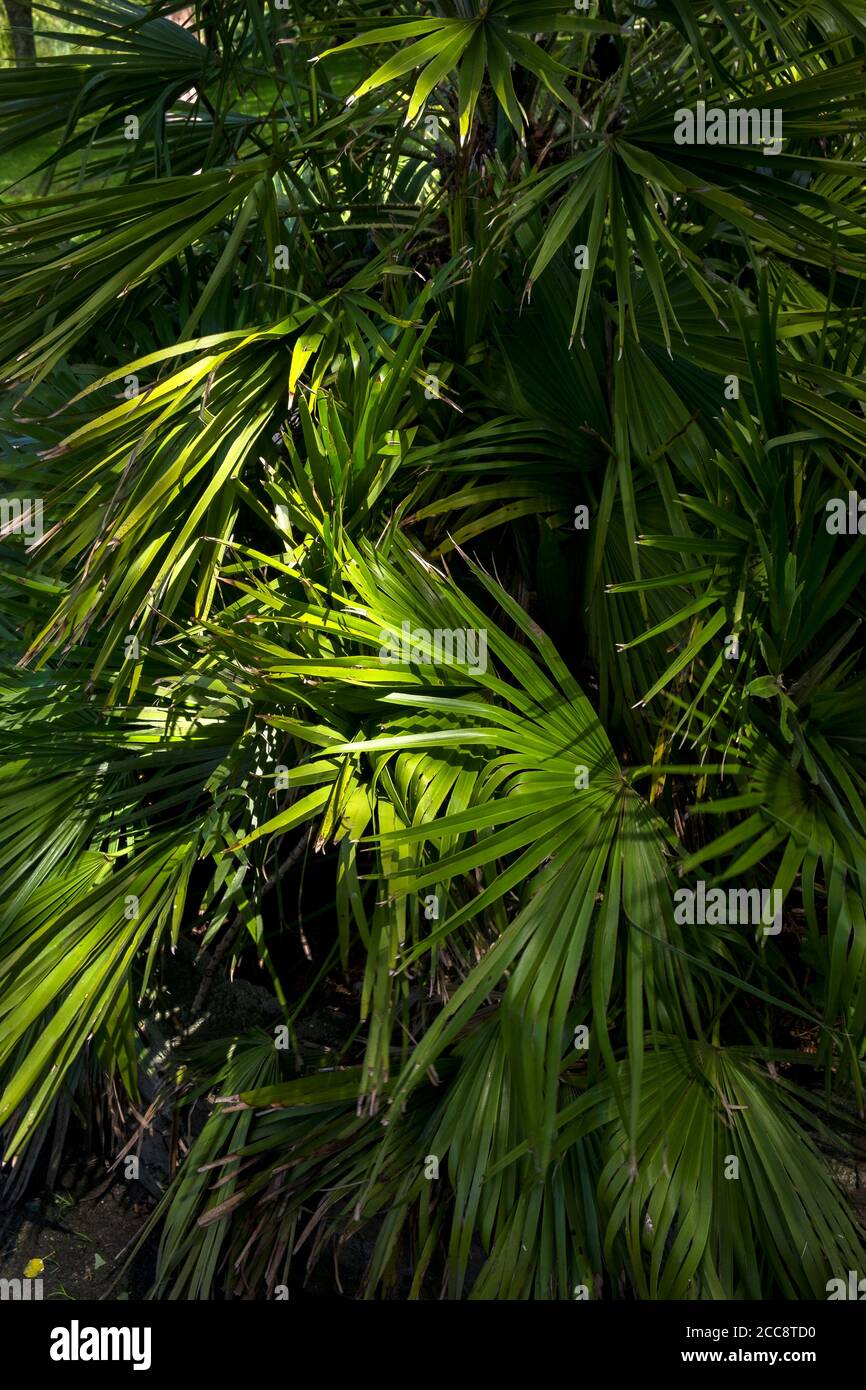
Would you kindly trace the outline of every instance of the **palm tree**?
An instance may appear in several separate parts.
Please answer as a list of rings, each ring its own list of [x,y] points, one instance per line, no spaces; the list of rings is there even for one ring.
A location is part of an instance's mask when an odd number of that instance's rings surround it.
[[[30,170],[4,193],[0,372],[4,378],[0,819],[0,1122],[19,1193],[105,1080],[135,1104],[146,1059],[143,1036],[172,990],[173,952],[196,958],[196,986],[176,994],[157,1104],[183,1128],[194,1101],[210,1096],[153,1218],[161,1238],[156,1293],[170,1297],[266,1296],[363,1232],[370,1256],[354,1295],[504,1299],[824,1297],[828,1280],[864,1266],[863,1226],[831,1163],[861,1127],[866,1033],[866,679],[862,651],[866,431],[861,400],[866,12],[857,4],[492,0],[199,3],[183,25],[174,3],[66,0],[68,54],[0,73],[0,150],[27,148]],[[267,980],[281,1023],[197,1038],[217,977]],[[36,2],[37,31],[51,36],[59,8]]]

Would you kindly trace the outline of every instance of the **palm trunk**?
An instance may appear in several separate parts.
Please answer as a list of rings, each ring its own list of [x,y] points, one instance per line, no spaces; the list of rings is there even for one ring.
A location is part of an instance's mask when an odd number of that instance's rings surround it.
[[[5,8],[11,30],[12,49],[18,66],[26,66],[35,62],[36,53],[33,26],[32,4],[28,3],[19,3],[15,0],[4,0]]]

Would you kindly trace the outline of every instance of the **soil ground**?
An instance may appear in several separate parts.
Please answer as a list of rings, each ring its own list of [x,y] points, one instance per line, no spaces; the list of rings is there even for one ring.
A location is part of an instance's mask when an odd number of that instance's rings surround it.
[[[155,1237],[150,1237],[131,1260],[130,1256],[154,1205],[152,1199],[132,1191],[131,1186],[120,1179],[96,1198],[76,1200],[63,1191],[28,1201],[5,1213],[0,1221],[0,1278],[22,1278],[30,1260],[41,1259],[44,1300],[142,1299],[153,1279],[155,1260]]]

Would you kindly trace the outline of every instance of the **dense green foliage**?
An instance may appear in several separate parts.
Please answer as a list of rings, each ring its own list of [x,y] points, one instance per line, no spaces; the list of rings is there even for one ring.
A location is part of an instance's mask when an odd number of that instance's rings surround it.
[[[44,500],[43,536],[0,538],[0,864],[0,1116],[7,1155],[32,1166],[108,1084],[119,1108],[138,1097],[143,1032],[169,987],[172,952],[198,952],[199,998],[174,999],[184,1018],[159,1100],[165,1114],[211,1097],[158,1213],[162,1297],[262,1296],[303,1275],[308,1257],[363,1230],[370,1246],[361,1296],[533,1299],[824,1297],[827,1280],[864,1267],[863,1231],[826,1158],[862,1111],[866,1030],[866,677],[861,646],[866,538],[828,530],[827,502],[864,488],[866,0],[591,0],[395,0],[218,0],[177,24],[172,4],[68,0],[35,5],[38,64],[0,73],[0,155],[31,156],[26,185],[3,195],[0,330],[2,496]],[[195,1041],[214,975],[231,970],[269,985],[285,1029]],[[783,146],[678,144],[675,113],[700,103],[781,113]],[[780,932],[755,922],[683,922],[674,893],[698,884],[780,892]],[[433,649],[435,632],[485,634],[484,660]],[[38,50],[62,19],[68,52]]]

